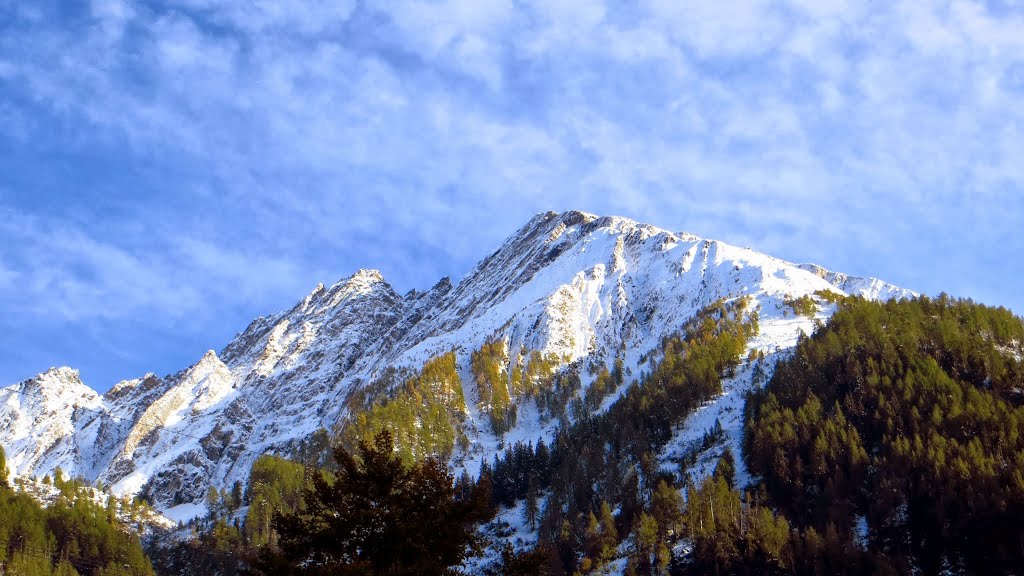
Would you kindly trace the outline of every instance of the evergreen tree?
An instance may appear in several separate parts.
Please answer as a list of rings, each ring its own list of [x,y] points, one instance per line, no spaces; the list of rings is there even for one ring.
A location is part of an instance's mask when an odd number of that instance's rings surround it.
[[[241,482],[236,480],[233,485],[230,494],[230,498],[227,499],[228,507],[229,512],[233,512],[241,506],[243,502],[243,494]]]
[[[655,518],[642,511],[636,530],[636,549],[637,555],[636,562],[636,570],[640,573],[650,573],[653,564],[652,560],[657,550],[659,543],[659,536],[660,528]]]
[[[497,566],[490,568],[486,571],[487,576],[544,576],[552,573],[551,565],[553,561],[557,563],[554,551],[543,545],[530,550],[516,552],[511,545],[506,543],[501,550],[501,561]]]
[[[535,481],[531,480],[529,488],[526,495],[524,506],[524,519],[531,531],[536,529],[537,517],[539,512],[538,503],[538,495]]]
[[[736,469],[735,458],[730,447],[726,446],[716,465],[714,473],[724,479],[730,488],[735,488],[735,473]]]
[[[600,533],[597,559],[600,565],[605,565],[615,557],[616,550],[619,540],[615,519],[612,513],[610,505],[606,501],[602,501],[600,512]]]
[[[305,510],[285,511],[274,515],[273,523],[280,536],[280,552],[265,550],[255,565],[263,574],[454,574],[454,568],[466,558],[477,541],[476,524],[487,517],[489,496],[486,483],[478,487],[469,499],[456,499],[452,477],[440,460],[428,459],[408,468],[395,453],[390,432],[382,431],[371,444],[360,442],[358,458],[339,445],[333,454],[339,466],[336,476],[313,475],[313,488],[305,492]]]
[[[660,529],[659,538],[665,540],[672,536],[678,536],[681,531],[683,520],[684,501],[680,492],[662,479],[656,487],[651,504],[651,512]]]
[[[208,490],[206,498],[208,517],[212,520],[216,520],[220,515],[220,511],[222,499],[219,491],[216,487],[211,485]]]

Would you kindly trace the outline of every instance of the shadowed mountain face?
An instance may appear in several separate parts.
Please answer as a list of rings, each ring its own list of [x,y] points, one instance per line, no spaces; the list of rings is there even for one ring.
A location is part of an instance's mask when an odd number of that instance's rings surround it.
[[[462,440],[449,455],[453,465],[474,472],[482,458],[489,459],[505,440],[532,440],[549,433],[557,423],[538,416],[528,400],[510,400],[520,416],[511,429],[496,431],[488,417],[491,402],[482,394],[472,368],[474,354],[488,344],[500,343],[502,374],[510,374],[534,352],[559,371],[569,366],[611,366],[618,359],[628,374],[640,374],[647,354],[703,307],[719,300],[747,296],[758,307],[761,329],[749,348],[771,353],[789,348],[833,309],[820,295],[829,292],[885,299],[912,296],[910,292],[874,279],[852,278],[811,265],[798,266],[749,250],[616,218],[571,212],[538,214],[454,286],[446,277],[429,290],[398,295],[377,271],[362,270],[330,287],[320,285],[288,311],[255,320],[218,354],[212,351],[178,374],[123,381],[101,397],[81,382],[74,369],[56,368],[0,393],[0,436],[14,474],[41,476],[59,467],[69,474],[102,481],[121,494],[137,494],[144,488],[159,509],[202,500],[211,484],[223,489],[247,478],[252,463],[261,452],[287,453],[317,429],[344,430],[368,405],[395,396],[403,379],[416,374],[432,359],[454,352],[455,372],[464,397],[455,420]],[[791,302],[807,295],[820,300],[809,314],[799,315]],[[583,370],[580,396],[592,382],[594,376]]]

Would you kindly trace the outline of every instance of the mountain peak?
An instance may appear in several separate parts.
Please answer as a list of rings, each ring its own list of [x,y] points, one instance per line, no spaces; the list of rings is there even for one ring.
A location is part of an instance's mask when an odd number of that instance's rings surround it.
[[[79,370],[65,366],[60,367],[52,367],[46,371],[22,383],[22,390],[33,390],[32,394],[40,395],[48,399],[63,399],[67,400],[86,397],[90,399],[99,397],[94,390],[83,383],[81,379]]]
[[[506,244],[549,234],[553,231],[591,222],[599,219],[597,215],[575,210],[571,210],[560,213],[553,211],[538,213],[516,232],[506,239]]]
[[[41,388],[55,388],[60,389],[70,387],[75,387],[84,386],[81,380],[79,370],[65,366],[60,367],[52,367],[29,381],[34,383]]]
[[[47,376],[65,381],[80,381],[80,371],[76,369],[66,366],[59,367],[52,367],[39,376]]]
[[[350,280],[358,280],[372,282],[381,282],[385,281],[381,272],[376,269],[360,269],[350,277]]]
[[[599,219],[598,215],[576,210],[569,210],[558,215],[561,222],[569,226],[588,223]]]
[[[373,269],[360,269],[352,275],[337,282],[332,288],[348,288],[360,292],[367,292],[372,290],[378,285],[382,285],[391,288],[379,270]]]
[[[814,318],[789,315],[786,301],[832,287],[873,298],[900,296],[899,289],[872,279],[852,278],[816,267],[795,265],[755,252],[670,231],[622,217],[574,211],[538,213],[454,285],[446,276],[427,291],[396,294],[379,270],[361,269],[326,288],[320,285],[290,309],[254,321],[219,354],[209,350],[193,366],[163,380],[153,377],[121,383],[103,399],[81,396],[77,370],[56,367],[25,385],[38,387],[38,395],[94,410],[87,413],[64,410],[56,420],[61,427],[59,447],[30,437],[12,451],[18,474],[43,474],[57,465],[112,484],[121,494],[137,494],[145,482],[162,497],[159,506],[174,504],[170,496],[187,487],[178,500],[200,501],[211,485],[221,488],[246,481],[254,452],[289,450],[314,430],[347,425],[365,402],[386,401],[391,381],[399,382],[434,359],[454,352],[455,371],[471,371],[474,356],[487,342],[502,341],[508,354],[506,370],[522,369],[535,352],[564,368],[609,365],[621,359],[626,369],[640,373],[644,357],[703,307],[725,298],[748,296],[761,315],[761,333],[752,340],[752,349],[768,352],[790,348],[832,309],[821,305]],[[467,462],[488,459],[503,435],[484,419],[467,423],[464,432],[471,442],[458,453]],[[27,422],[53,420],[51,400],[1,408]],[[465,382],[467,396],[482,410],[479,385],[472,379]],[[543,422],[524,416],[520,428],[510,432],[523,437]],[[204,439],[194,443],[160,431],[170,426]],[[584,399],[589,378],[584,374],[578,394]],[[95,416],[106,404],[113,408],[107,416]]]

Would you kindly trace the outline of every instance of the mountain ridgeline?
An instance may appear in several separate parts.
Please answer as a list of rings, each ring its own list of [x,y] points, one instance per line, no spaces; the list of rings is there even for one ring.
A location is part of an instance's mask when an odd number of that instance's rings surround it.
[[[409,457],[438,453],[473,475],[507,438],[533,440],[552,433],[562,416],[592,409],[598,392],[589,388],[603,369],[622,366],[618,389],[636,379],[647,356],[702,309],[720,300],[747,296],[765,319],[765,333],[750,344],[768,355],[793,345],[799,330],[811,331],[815,314],[827,317],[828,305],[807,315],[798,315],[789,303],[818,294],[856,294],[876,298],[906,297],[913,294],[877,280],[850,278],[814,267],[798,266],[755,252],[622,219],[570,212],[539,214],[454,285],[445,278],[429,290],[398,295],[377,272],[364,270],[329,287],[318,286],[289,310],[255,320],[219,353],[210,351],[194,365],[175,374],[123,381],[101,396],[83,384],[72,368],[57,368],[1,391],[0,434],[13,474],[41,477],[59,467],[70,475],[106,484],[119,494],[144,495],[159,509],[204,502],[210,486],[223,490],[246,483],[251,466],[261,453],[287,455],[319,428],[350,439],[391,420],[429,423],[432,438],[396,438]],[[611,386],[606,378],[596,388]]]
[[[267,573],[372,573],[381,559],[358,557],[364,547],[352,545],[345,554],[318,548],[328,541],[347,541],[343,527],[333,526],[331,539],[308,540],[296,526],[323,527],[329,506],[363,498],[398,505],[381,494],[346,496],[339,487],[366,488],[360,463],[349,454],[377,454],[379,478],[404,468],[437,484],[438,510],[474,509],[486,493],[491,517],[472,537],[453,527],[452,540],[473,544],[475,555],[452,554],[469,573],[1013,573],[1024,557],[1021,524],[1024,448],[1018,432],[1024,395],[1024,324],[1009,312],[947,298],[928,299],[878,280],[853,277],[622,219],[572,212],[539,214],[456,284],[444,279],[428,291],[398,295],[375,271],[363,271],[330,287],[319,286],[288,311],[256,320],[221,351],[176,374],[122,382],[99,397],[70,368],[55,369],[9,388],[0,410],[0,435],[15,477],[41,476],[57,470],[120,495],[137,496],[190,528],[151,550],[158,573],[235,574],[247,567]],[[383,456],[382,432],[397,469]],[[450,491],[438,462],[452,473]]]
[[[650,353],[649,368],[627,385],[621,361],[610,370],[596,367],[590,394],[575,397],[575,415],[563,418],[549,441],[514,442],[481,466],[479,476],[446,480],[453,506],[467,506],[489,493],[491,521],[479,533],[457,532],[492,551],[490,560],[463,563],[469,574],[1015,574],[1023,562],[1024,442],[1019,432],[1024,421],[1024,322],[1007,311],[945,297],[873,302],[857,297],[832,298],[835,313],[776,363],[770,378],[762,369],[768,359],[747,346],[760,325],[749,298],[717,302],[704,309]],[[346,492],[337,492],[337,465],[309,469],[279,460],[276,475],[266,476],[272,457],[253,471],[265,490],[294,500],[271,505],[278,512],[267,519],[252,500],[240,528],[232,528],[215,512],[201,544],[191,543],[188,559],[230,549],[222,574],[231,574],[251,562],[258,574],[318,574],[384,562],[390,569],[352,573],[419,573],[411,568],[432,561],[396,544],[364,556],[333,542],[358,542],[368,532],[351,528],[363,518],[357,509],[367,482],[346,481]],[[668,450],[682,428],[748,377],[739,438],[718,420],[680,453]],[[396,468],[434,466],[443,460],[413,457],[390,444],[373,461],[393,455]],[[434,516],[429,530],[414,530],[400,511],[377,538],[403,526],[411,535],[441,531]],[[510,543],[516,535],[533,538],[516,553]],[[331,536],[316,544],[307,533],[327,529]],[[407,557],[410,571],[395,571],[394,557]],[[392,486],[388,476],[378,470],[373,486]],[[338,525],[332,519],[344,508],[352,524]],[[338,463],[355,466],[341,442]],[[169,573],[198,573],[179,561]],[[608,390],[621,392],[602,411]],[[510,377],[492,371],[492,385]],[[257,526],[270,538],[249,536]],[[504,358],[481,348],[481,357]],[[742,447],[742,460],[733,451],[737,440]],[[399,437],[407,425],[396,421]]]

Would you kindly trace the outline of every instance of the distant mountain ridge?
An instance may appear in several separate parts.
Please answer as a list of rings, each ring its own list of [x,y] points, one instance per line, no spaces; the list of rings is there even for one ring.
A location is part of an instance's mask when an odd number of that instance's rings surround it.
[[[318,428],[341,429],[353,416],[352,395],[366,392],[388,372],[416,372],[430,359],[453,351],[466,405],[461,431],[469,441],[452,453],[452,465],[472,471],[509,441],[542,437],[557,424],[534,416],[525,401],[515,407],[524,414],[513,428],[496,436],[470,368],[472,354],[488,342],[501,341],[506,350],[535,351],[562,367],[575,363],[611,365],[618,357],[629,373],[640,374],[646,353],[703,307],[721,299],[748,296],[760,310],[761,330],[749,347],[769,354],[786,350],[834,310],[820,295],[829,292],[883,299],[912,297],[914,293],[873,278],[854,278],[813,265],[796,265],[749,250],[683,233],[674,233],[620,217],[601,217],[574,211],[538,214],[456,284],[445,278],[428,290],[399,295],[376,270],[362,270],[329,287],[320,285],[288,310],[255,320],[218,353],[209,351],[191,367],[161,378],[152,374],[120,383],[101,396],[85,385],[71,368],[54,368],[0,393],[0,436],[13,474],[41,476],[61,467],[65,473],[112,486],[116,493],[137,495],[146,486],[155,505],[175,517],[174,506],[202,501],[210,485],[225,488],[246,479],[253,460],[262,452],[286,453]],[[798,315],[791,302],[802,297],[816,297],[819,305],[811,315]],[[581,395],[594,379],[584,372]],[[704,423],[678,433],[685,439]]]

